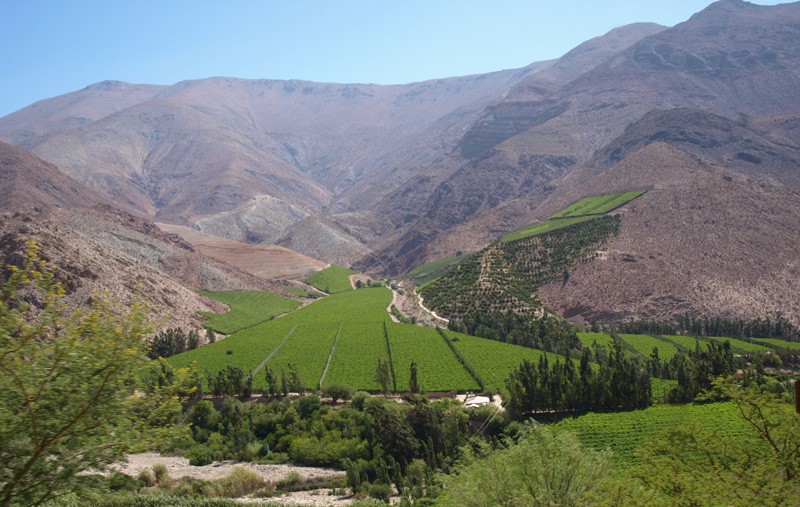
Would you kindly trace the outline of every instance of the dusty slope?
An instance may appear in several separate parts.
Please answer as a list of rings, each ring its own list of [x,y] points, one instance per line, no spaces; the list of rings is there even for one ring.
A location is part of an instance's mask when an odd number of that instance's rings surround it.
[[[590,181],[584,188],[596,193],[622,190],[626,188],[652,188],[649,192],[622,210],[622,226],[619,236],[611,242],[604,257],[579,266],[566,285],[552,284],[542,289],[542,299],[550,307],[578,321],[621,319],[664,319],[684,314],[741,318],[757,318],[781,312],[797,324],[800,317],[800,289],[796,282],[800,276],[800,263],[796,248],[800,238],[800,193],[777,182],[771,184],[755,181],[738,172],[705,164],[695,157],[657,141],[641,149]]]
[[[19,263],[27,240],[34,239],[41,250],[42,257],[58,268],[60,278],[68,284],[69,290],[67,300],[71,308],[78,308],[88,304],[97,294],[124,307],[135,301],[144,301],[148,308],[149,319],[156,328],[171,327],[198,328],[202,321],[197,311],[226,311],[224,306],[202,297],[182,284],[145,264],[135,257],[123,254],[63,224],[63,220],[70,221],[71,217],[62,215],[63,211],[54,211],[51,216],[4,213],[0,222],[0,259],[4,263]]]
[[[0,142],[0,186],[4,190],[0,195],[0,210],[27,211],[41,211],[51,208],[70,208],[95,205],[109,202],[105,198],[85,188],[78,182],[62,173],[54,166],[45,162],[26,151],[10,144]]]
[[[183,226],[161,223],[157,223],[158,227],[166,232],[179,235],[186,241],[191,244],[202,254],[230,265],[259,278],[270,279],[304,279],[314,272],[324,268],[327,264],[277,245],[261,244],[256,245],[238,242],[211,235]]]
[[[466,130],[444,178],[430,180],[434,188],[415,201],[416,213],[401,212],[394,218],[394,228],[364,266],[389,265],[394,272],[402,272],[440,252],[438,242],[450,240],[450,230],[476,219],[490,225],[492,215],[514,213],[519,217],[542,204],[554,190],[556,181],[589,161],[599,151],[654,109],[691,108],[729,117],[728,123],[743,121],[768,126],[761,118],[779,116],[790,119],[800,112],[800,3],[761,7],[736,0],[727,0],[714,4],[680,25],[649,35],[560,87],[539,87],[534,94],[523,81],[501,101],[485,110],[483,117]],[[792,145],[791,123],[786,121],[774,135],[776,140],[753,172],[769,173],[776,157],[788,161],[786,150],[771,149],[785,141]],[[704,148],[714,160],[725,154],[734,159],[741,153],[745,154],[736,164],[748,164],[747,138]],[[396,193],[401,196],[418,193],[419,180],[412,180]],[[682,125],[674,121],[670,127],[675,134],[692,128],[692,118]],[[527,80],[532,81],[556,68],[558,64]],[[523,206],[514,206],[514,200],[525,202]],[[733,129],[728,136],[739,135]]]

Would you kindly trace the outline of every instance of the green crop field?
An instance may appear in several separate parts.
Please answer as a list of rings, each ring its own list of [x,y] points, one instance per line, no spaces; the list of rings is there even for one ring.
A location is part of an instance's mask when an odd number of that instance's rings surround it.
[[[661,336],[688,351],[694,351],[698,343],[700,346],[701,350],[705,350],[708,340],[698,337],[686,335],[663,335]]]
[[[637,334],[618,334],[619,337],[639,352],[646,357],[650,357],[653,348],[658,348],[659,356],[662,361],[669,360],[674,356],[678,349],[673,343],[661,340],[651,335]]]
[[[356,272],[355,271],[336,265],[332,265],[316,273],[306,279],[307,283],[324,292],[331,294],[352,290],[352,286],[348,276]]]
[[[289,292],[298,296],[306,298],[314,298],[319,297],[324,295],[323,293],[315,291],[311,291],[301,288],[289,286],[285,288]]]
[[[685,424],[695,424],[699,427],[712,428],[730,440],[732,448],[739,438],[751,431],[751,427],[738,416],[738,412],[734,403],[711,403],[713,404],[658,405],[642,410],[614,413],[591,413],[557,423],[555,429],[575,433],[583,444],[598,450],[609,448],[614,452],[614,461],[618,471],[622,472],[638,463],[633,451],[643,444],[646,439],[674,426]]]
[[[469,364],[474,368],[484,381],[487,387],[493,387],[502,393],[506,393],[505,381],[513,370],[517,368],[525,358],[537,364],[541,356],[546,355],[553,361],[561,356],[554,354],[548,354],[542,351],[511,344],[476,337],[448,331],[447,335]]]
[[[341,383],[357,389],[380,390],[375,375],[378,359],[389,360],[389,354],[384,329],[385,322],[392,350],[392,363],[399,392],[408,389],[411,360],[417,362],[420,385],[428,391],[477,390],[479,386],[435,329],[391,322],[386,310],[391,300],[391,292],[385,288],[365,288],[327,296],[288,314],[245,329],[214,343],[168,358],[174,367],[184,367],[195,361],[200,372],[214,372],[229,366],[241,366],[247,373],[257,370],[269,356],[266,365],[280,375],[281,369],[288,374],[289,364],[294,365],[305,387],[316,387],[330,358],[330,365],[323,384]],[[489,386],[504,390],[504,382],[508,375],[525,358],[536,362],[545,352],[509,344],[448,332],[458,350]],[[261,390],[266,387],[265,375],[259,368],[254,377],[254,388]],[[337,333],[339,337],[333,349]]]
[[[710,337],[708,338],[719,343],[724,343],[725,341],[729,341],[732,348],[737,349],[744,352],[751,353],[766,352],[772,349],[771,348],[760,344],[748,342],[748,341],[733,338],[723,337]]]
[[[230,308],[229,312],[221,314],[206,312],[200,313],[209,319],[205,326],[224,334],[231,334],[240,330],[268,320],[272,317],[292,311],[301,304],[297,301],[274,293],[262,291],[228,291],[222,292],[198,291],[203,295],[227,304]]]
[[[647,190],[640,190],[614,194],[609,194],[584,198],[566,208],[551,216],[550,219],[559,219],[582,216],[604,214],[609,212],[644,194]]]
[[[326,379],[325,384],[339,383],[361,390],[379,390],[380,386],[375,378],[378,359],[388,361],[388,351],[383,333],[383,320],[373,320],[366,322],[356,322],[350,321],[344,324],[337,343]]]
[[[407,275],[420,287],[436,279],[452,267],[469,258],[469,255],[461,255],[448,258],[435,260],[417,267]]]
[[[385,341],[382,334],[382,322],[386,315],[386,307],[391,299],[391,292],[383,288],[373,288],[343,293],[324,297],[312,304],[284,316],[246,329],[217,342],[168,358],[169,362],[177,367],[184,366],[196,361],[199,370],[213,372],[230,365],[240,366],[247,372],[252,371],[277,348],[293,327],[297,328],[267,364],[274,369],[287,368],[290,363],[297,367],[302,380],[309,386],[315,386],[319,380],[331,349],[332,342],[340,325],[346,327],[370,321],[379,331],[378,337],[385,351]],[[256,374],[254,386],[260,389],[264,387],[265,381],[261,374]],[[359,384],[348,384],[358,388],[367,388]]]
[[[794,350],[800,350],[800,342],[793,342],[779,339],[767,338],[758,338],[757,341],[768,344],[774,348],[782,348]],[[749,345],[755,345],[754,343]]]
[[[448,345],[435,329],[405,324],[397,324],[389,321],[387,327],[391,345],[398,390],[403,391],[408,390],[410,374],[410,364],[412,360],[418,364],[418,377],[421,387],[428,391],[439,391],[458,390],[462,391],[479,389],[478,384],[459,361]]]
[[[335,337],[339,326],[335,322],[305,318],[298,323],[292,335],[280,349],[265,365],[272,369],[280,378],[280,371],[288,374],[290,365],[295,367],[303,386],[307,388],[316,388],[318,384],[324,369]],[[266,378],[263,374],[255,377],[254,388],[263,390],[267,387]]]
[[[614,340],[612,336],[606,333],[577,332],[577,335],[579,339],[584,347],[591,347],[595,341],[602,347],[606,347],[611,344],[612,344]]]
[[[283,340],[296,323],[295,319],[286,316],[251,327],[211,344],[170,357],[167,361],[174,367],[185,367],[195,361],[200,372],[215,372],[229,366],[240,366],[248,373],[257,367]]]
[[[531,237],[561,229],[572,225],[598,218],[595,216],[584,216],[582,217],[573,217],[560,220],[550,220],[538,223],[533,225],[513,232],[501,238],[501,242],[511,242]]]

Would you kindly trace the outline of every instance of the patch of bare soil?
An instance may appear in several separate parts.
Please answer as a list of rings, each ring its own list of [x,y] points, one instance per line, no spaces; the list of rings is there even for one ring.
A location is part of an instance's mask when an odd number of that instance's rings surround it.
[[[398,283],[403,292],[402,294],[398,291],[394,291],[394,295],[393,303],[403,314],[409,318],[415,318],[417,324],[432,327],[446,327],[448,322],[447,320],[440,317],[423,306],[420,296],[416,292],[412,281],[403,280]]]
[[[183,226],[161,223],[157,223],[158,227],[166,232],[180,235],[186,241],[190,243],[203,254],[236,267],[257,277],[268,279],[302,279],[317,271],[326,267],[326,263],[306,256],[280,246],[263,244],[249,244],[211,235]]]
[[[116,469],[125,474],[135,477],[143,470],[151,470],[154,465],[160,464],[166,467],[170,477],[177,479],[185,477],[203,480],[210,480],[219,479],[228,475],[234,467],[243,467],[253,470],[263,477],[266,481],[277,482],[284,479],[291,473],[296,472],[303,479],[321,478],[343,476],[344,472],[337,470],[313,467],[302,467],[289,465],[258,464],[229,461],[217,462],[203,466],[193,466],[189,464],[188,459],[181,457],[165,456],[155,453],[141,453],[129,455],[126,463],[119,464]],[[305,505],[324,506],[349,505],[353,500],[348,496],[330,495],[328,490],[313,490],[293,493],[280,497],[260,499],[249,498],[240,500],[244,503],[256,504],[263,503],[281,503],[287,505]]]

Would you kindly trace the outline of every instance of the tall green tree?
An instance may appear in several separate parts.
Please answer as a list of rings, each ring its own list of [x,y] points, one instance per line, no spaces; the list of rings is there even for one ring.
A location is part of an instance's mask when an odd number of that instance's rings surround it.
[[[416,362],[412,361],[410,364],[410,372],[409,389],[411,393],[419,393],[421,390],[420,385],[418,379],[418,368]]]
[[[30,242],[23,266],[6,266],[0,282],[0,437],[0,505],[36,505],[76,488],[76,474],[87,469],[99,470],[122,456],[131,427],[128,403],[136,387],[136,373],[146,360],[144,336],[146,325],[143,310],[136,304],[124,311],[113,309],[99,297],[90,308],[69,314],[64,303],[64,291],[50,268],[39,258],[36,245]]]
[[[503,506],[573,506],[596,505],[588,500],[603,491],[603,480],[611,469],[610,453],[583,448],[575,436],[569,433],[556,434],[542,426],[534,426],[528,435],[509,449],[495,452],[479,459],[471,460],[455,474],[446,478],[444,492],[437,500],[437,505],[466,507]]]

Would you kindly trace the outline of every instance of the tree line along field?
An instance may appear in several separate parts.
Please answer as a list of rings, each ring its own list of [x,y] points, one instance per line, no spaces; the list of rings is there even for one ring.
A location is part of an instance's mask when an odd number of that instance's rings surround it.
[[[254,372],[253,388],[265,391],[267,384],[263,367],[267,367],[279,375],[295,369],[305,388],[317,388],[330,358],[323,386],[338,383],[362,390],[377,391],[381,388],[375,376],[378,360],[391,361],[398,392],[409,391],[410,363],[416,362],[420,386],[426,391],[474,391],[480,389],[480,385],[437,329],[391,322],[386,309],[392,298],[389,289],[377,287],[346,291],[321,298],[309,305],[284,315],[243,329],[222,340],[167,358],[173,367],[185,367],[194,362],[200,372],[214,373],[229,366],[241,367],[245,373]],[[447,335],[474,371],[485,380],[486,386],[503,391],[505,378],[525,358],[536,361],[545,352],[447,331]]]
[[[594,342],[604,347],[618,340],[630,351],[646,358],[650,357],[654,348],[658,349],[660,360],[669,360],[676,354],[678,350],[693,351],[698,344],[702,350],[710,343],[719,343],[730,342],[731,348],[738,353],[746,354],[753,353],[761,353],[783,348],[788,349],[800,349],[800,342],[793,342],[777,339],[758,338],[751,341],[726,337],[709,337],[703,336],[681,335],[631,334],[620,333],[578,332],[576,334],[584,347],[592,347]]]

